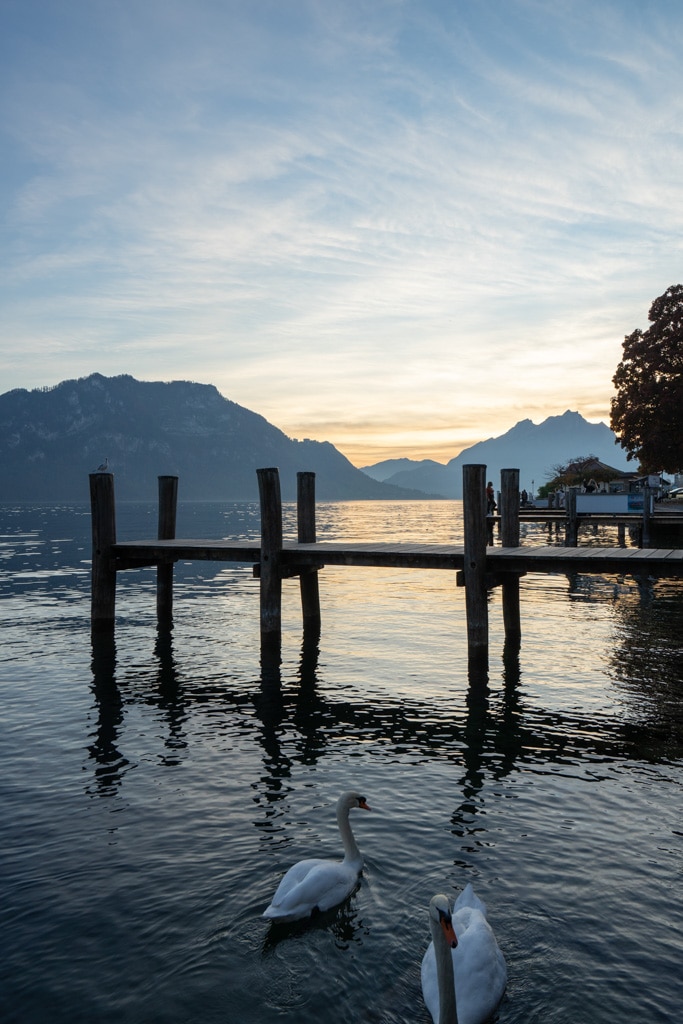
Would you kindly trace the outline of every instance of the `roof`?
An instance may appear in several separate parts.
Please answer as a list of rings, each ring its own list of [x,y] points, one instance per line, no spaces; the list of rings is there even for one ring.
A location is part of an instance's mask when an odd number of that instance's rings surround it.
[[[571,462],[566,467],[564,471],[561,475],[565,477],[569,476],[592,477],[628,478],[635,477],[636,473],[625,472],[600,461],[597,457],[589,456],[589,457]]]

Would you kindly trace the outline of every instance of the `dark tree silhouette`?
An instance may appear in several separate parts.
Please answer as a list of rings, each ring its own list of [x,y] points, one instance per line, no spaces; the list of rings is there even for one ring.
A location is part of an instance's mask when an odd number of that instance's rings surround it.
[[[651,326],[644,332],[638,329],[624,339],[622,359],[613,378],[617,394],[611,403],[611,427],[630,460],[638,458],[642,472],[664,471],[672,473],[683,470],[683,284],[672,286],[652,303],[648,316]]]

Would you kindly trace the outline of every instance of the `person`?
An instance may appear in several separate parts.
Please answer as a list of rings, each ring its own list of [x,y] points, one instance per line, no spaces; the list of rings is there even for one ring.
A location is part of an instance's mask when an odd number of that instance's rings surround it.
[[[521,493],[521,502],[522,506],[526,506],[528,502],[528,494],[526,490],[527,489],[523,489]]]
[[[492,481],[488,481],[486,489],[487,515],[489,515],[495,512],[497,508]]]

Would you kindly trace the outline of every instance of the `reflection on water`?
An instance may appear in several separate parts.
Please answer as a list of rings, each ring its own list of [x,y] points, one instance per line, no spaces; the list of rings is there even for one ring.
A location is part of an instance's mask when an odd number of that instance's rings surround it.
[[[156,627],[154,571],[123,574],[115,633],[89,629],[88,517],[84,510],[5,507],[0,528],[0,683],[3,693],[0,881],[5,928],[12,937],[0,990],[0,1014],[7,1021],[232,1021],[429,1022],[419,990],[419,965],[427,940],[427,903],[437,889],[455,893],[470,879],[486,900],[509,965],[510,982],[500,1024],[546,1020],[606,1024],[616,1019],[673,1020],[678,1012],[676,935],[683,929],[678,893],[682,847],[683,664],[681,583],[619,577],[527,576],[520,583],[522,645],[505,645],[500,590],[490,594],[491,657],[486,678],[468,678],[463,597],[449,573],[331,569],[321,572],[322,628],[303,634],[297,581],[285,585],[282,643],[259,647],[258,590],[249,567],[178,565],[173,629]],[[280,876],[295,859],[341,852],[333,811],[338,792],[361,784],[373,807],[356,831],[367,864],[357,891],[337,912],[283,930],[266,927],[259,918]],[[457,502],[323,505],[317,521],[320,539],[354,538],[458,540]],[[194,506],[179,509],[179,533],[258,536],[257,506]],[[154,529],[154,509],[132,505],[122,511],[119,526],[132,537]],[[648,912],[633,920],[632,892]]]
[[[120,784],[128,762],[117,747],[117,741],[124,719],[124,702],[116,682],[116,649],[113,631],[92,632],[92,658],[93,692],[97,709],[97,719],[93,741],[88,749],[95,762],[94,792],[106,796],[111,794],[112,789]]]

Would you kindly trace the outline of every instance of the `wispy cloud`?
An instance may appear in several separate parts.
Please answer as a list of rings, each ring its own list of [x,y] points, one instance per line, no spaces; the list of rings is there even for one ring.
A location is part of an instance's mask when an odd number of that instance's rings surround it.
[[[386,448],[386,437],[444,454],[449,428],[454,451],[478,429],[486,437],[534,410],[540,416],[572,408],[605,419],[623,334],[645,321],[649,301],[680,277],[683,207],[683,73],[679,60],[683,15],[673,3],[654,4],[646,19],[637,5],[487,1],[477,5],[395,2],[213,4],[206,0],[95,7],[77,2],[64,14],[30,0],[7,26],[1,129],[7,160],[2,177],[4,250],[0,291],[9,352],[2,361],[6,386],[36,386],[97,369],[149,377],[203,379],[296,436],[317,436],[354,449]]]

